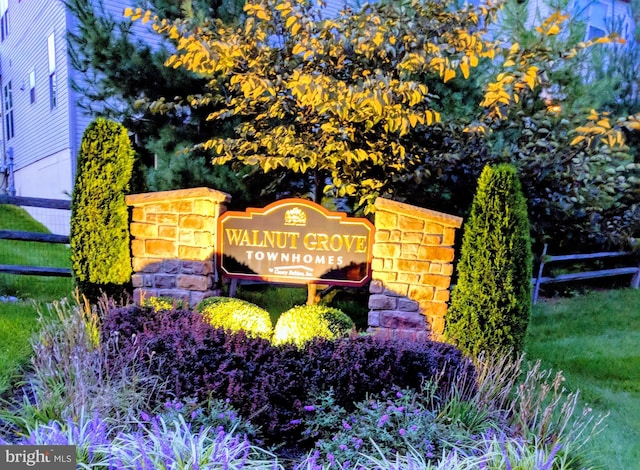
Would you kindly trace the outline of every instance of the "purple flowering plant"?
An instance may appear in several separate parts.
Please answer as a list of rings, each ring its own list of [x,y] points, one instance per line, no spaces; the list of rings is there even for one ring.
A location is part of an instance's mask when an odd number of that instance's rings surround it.
[[[362,454],[374,455],[381,450],[389,458],[398,453],[407,453],[412,448],[433,459],[439,452],[437,441],[446,438],[446,433],[437,423],[437,413],[429,409],[416,391],[410,389],[402,390],[394,388],[383,395],[370,396],[366,400],[356,403],[354,409],[349,411],[336,404],[331,391],[316,395],[314,403],[304,406],[305,410],[315,410],[306,412],[303,419],[305,426],[304,436],[314,439],[321,457],[325,459],[340,462],[343,467],[345,462],[354,462],[361,460]]]
[[[200,430],[206,427],[219,431],[241,435],[255,443],[260,444],[260,429],[248,420],[243,418],[231,404],[229,400],[211,398],[201,402],[192,397],[181,400],[176,399],[165,402],[159,415],[168,422],[177,421],[181,418],[196,430]]]

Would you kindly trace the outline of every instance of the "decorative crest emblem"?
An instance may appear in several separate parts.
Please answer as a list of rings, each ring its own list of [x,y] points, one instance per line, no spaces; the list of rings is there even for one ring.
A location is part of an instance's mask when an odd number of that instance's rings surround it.
[[[289,226],[306,226],[307,222],[307,218],[306,214],[303,210],[298,207],[293,207],[295,208],[290,209],[285,212],[284,219],[284,225]]]

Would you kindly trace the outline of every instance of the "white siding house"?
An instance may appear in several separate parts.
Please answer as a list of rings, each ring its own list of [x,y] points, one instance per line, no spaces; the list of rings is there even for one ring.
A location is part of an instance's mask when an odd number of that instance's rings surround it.
[[[7,165],[9,155],[13,155],[15,195],[37,197],[67,198],[72,188],[73,162],[77,129],[73,110],[74,97],[69,87],[70,73],[66,41],[67,15],[63,3],[58,1],[34,1],[2,0],[2,32],[0,46],[0,85],[2,100],[2,164]],[[67,229],[64,221],[56,231],[63,232]],[[49,213],[50,217],[60,218],[55,214]]]
[[[630,0],[571,0],[565,10],[571,13],[574,18],[586,22],[585,40],[592,39],[616,32],[628,41],[632,41],[634,37],[635,25]],[[551,0],[529,0],[527,4],[529,22],[531,26],[538,24],[553,12]]]
[[[0,141],[0,168],[5,174],[2,179],[4,192],[10,192],[17,196],[69,199],[73,186],[77,154],[83,132],[92,118],[83,114],[76,104],[77,98],[70,82],[81,78],[71,66],[67,45],[67,33],[74,24],[74,18],[66,9],[62,0],[0,0],[0,94],[2,114],[2,137]],[[25,208],[54,233],[67,234],[69,229],[69,212],[34,208]],[[121,0],[104,0],[105,10],[116,15],[121,15],[127,5],[134,3]],[[9,181],[7,171],[11,159],[13,166],[13,181]]]

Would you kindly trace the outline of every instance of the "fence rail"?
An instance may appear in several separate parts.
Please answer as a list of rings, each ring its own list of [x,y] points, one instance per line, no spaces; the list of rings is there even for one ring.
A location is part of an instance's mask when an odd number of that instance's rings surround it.
[[[44,233],[31,232],[12,230],[0,230],[0,239],[23,241],[31,241],[53,243],[69,243],[69,237],[65,235],[48,234]]]
[[[622,275],[633,275],[630,285],[633,288],[640,288],[640,264],[631,266],[566,273],[560,274],[553,276],[543,276],[544,269],[548,264],[556,262],[569,261],[597,260],[609,258],[618,258],[634,256],[634,253],[628,252],[606,252],[579,254],[561,255],[552,256],[547,254],[547,245],[545,244],[542,254],[537,277],[533,280],[534,284],[533,297],[533,304],[537,303],[541,284],[564,282],[579,280],[583,280]]]
[[[0,204],[5,204],[19,206],[37,207],[41,208],[69,210],[71,206],[70,201],[64,200],[0,195]],[[11,265],[0,264],[0,273],[24,275],[52,276],[57,277],[71,277],[71,270],[67,268],[59,268],[43,266],[33,266]],[[65,235],[60,235],[21,231],[17,230],[0,230],[0,239],[10,240],[65,244],[69,244],[69,237]]]
[[[36,207],[54,209],[58,209],[69,210],[71,207],[71,202],[68,200],[48,199],[44,198],[22,197],[16,196],[0,195],[0,204],[6,204],[20,206]]]

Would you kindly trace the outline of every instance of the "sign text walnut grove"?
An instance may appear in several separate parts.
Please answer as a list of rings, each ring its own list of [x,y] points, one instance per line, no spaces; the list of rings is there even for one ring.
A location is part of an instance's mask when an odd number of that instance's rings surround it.
[[[348,286],[361,286],[370,279],[370,266],[374,227],[367,219],[347,217],[345,213],[331,212],[316,203],[300,199],[285,199],[271,204],[262,209],[251,208],[244,212],[226,212],[220,217],[218,225],[218,240],[220,267],[223,273],[231,278],[250,279],[288,283],[318,283]]]

